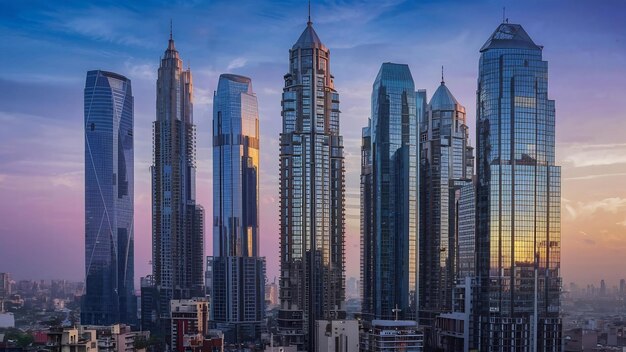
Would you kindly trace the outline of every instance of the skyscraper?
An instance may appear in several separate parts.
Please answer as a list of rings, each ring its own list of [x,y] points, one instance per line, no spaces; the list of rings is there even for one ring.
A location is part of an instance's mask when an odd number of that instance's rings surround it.
[[[265,282],[265,260],[259,256],[259,124],[257,100],[253,91],[250,78],[231,74],[222,74],[219,79],[218,88],[214,95],[213,112],[213,241],[211,311],[211,319],[215,327],[224,331],[225,342],[236,343],[259,340],[264,318],[265,306],[264,294]]]
[[[473,149],[468,145],[469,135],[465,117],[465,109],[455,98],[445,84],[442,76],[441,84],[433,95],[427,108],[426,119],[422,124],[420,140],[420,222],[420,321],[428,326],[439,312],[451,311],[452,292],[457,274],[459,228],[458,224],[459,204],[462,187],[472,183],[473,169]]]
[[[170,35],[169,43],[159,67],[157,83],[156,120],[153,124],[153,140],[154,144],[152,174],[152,277],[157,293],[155,315],[162,321],[161,330],[167,329],[171,299],[187,299],[204,295],[204,209],[195,203],[196,143],[196,130],[193,121],[193,88],[191,71],[183,69],[182,61]]]
[[[280,298],[281,304],[278,317],[279,330],[285,344],[296,344],[301,349],[313,351],[315,320],[345,319],[344,298],[344,171],[343,140],[339,132],[339,96],[334,87],[333,77],[330,72],[330,52],[321,41],[309,21],[306,28],[289,52],[289,72],[284,76],[285,82],[282,99],[282,132],[280,136],[280,249],[281,259]]]
[[[480,351],[516,350],[521,351],[561,351],[560,290],[561,286],[560,269],[560,167],[555,165],[555,102],[548,99],[548,63],[542,59],[542,47],[535,44],[520,24],[501,23],[480,50],[477,102],[477,196],[476,220],[477,268],[479,284],[477,308],[480,321]]]
[[[407,64],[383,63],[373,85],[371,119],[368,126],[363,130],[361,190],[362,247],[363,315],[366,320],[381,319],[391,320],[397,318],[396,309],[400,310],[399,316],[405,319],[415,319],[417,310],[418,274],[418,119],[416,112],[416,94],[413,79]]]
[[[110,72],[97,70],[87,72],[84,94],[85,168],[85,265],[86,283],[81,312],[81,324],[108,325],[118,323],[136,324],[136,298],[134,294],[134,252],[133,237],[134,193],[133,102],[131,81],[122,75]]]

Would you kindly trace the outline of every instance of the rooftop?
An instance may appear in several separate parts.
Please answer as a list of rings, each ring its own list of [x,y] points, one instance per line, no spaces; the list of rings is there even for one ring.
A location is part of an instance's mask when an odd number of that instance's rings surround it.
[[[483,52],[489,49],[500,49],[504,48],[509,49],[513,49],[517,48],[522,49],[534,49],[541,50],[541,47],[535,44],[521,25],[517,24],[501,23],[479,51]]]

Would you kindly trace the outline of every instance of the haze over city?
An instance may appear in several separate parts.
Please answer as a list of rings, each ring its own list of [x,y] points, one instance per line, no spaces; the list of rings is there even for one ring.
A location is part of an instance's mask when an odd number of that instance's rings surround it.
[[[122,73],[132,80],[135,103],[135,279],[148,274],[151,249],[150,172],[152,160],[152,122],[155,118],[155,83],[159,59],[165,49],[172,20],[174,39],[185,63],[194,71],[194,112],[198,144],[198,202],[212,215],[211,135],[212,101],[219,74],[229,72],[250,76],[258,98],[261,135],[260,188],[261,254],[267,258],[269,280],[278,275],[278,137],[281,127],[280,102],[289,49],[307,22],[307,2],[278,1],[152,2],[133,4],[112,1],[90,4],[80,1],[3,2],[0,23],[2,29],[0,85],[0,253],[0,268],[19,278],[51,278],[84,279],[83,89],[86,70],[100,69]],[[369,118],[372,83],[382,62],[408,63],[417,87],[426,89],[429,98],[440,84],[443,65],[446,84],[466,110],[472,143],[475,147],[475,107],[479,49],[504,17],[521,24],[537,44],[545,46],[542,57],[549,62],[550,99],[556,100],[556,164],[562,166],[562,275],[565,282],[596,283],[603,279],[613,286],[625,275],[622,254],[626,249],[626,114],[622,106],[626,90],[626,27],[623,23],[624,1],[532,1],[528,2],[488,1],[478,3],[397,1],[313,1],[312,18],[319,35],[331,51],[335,86],[341,97],[341,124],[346,156],[346,276],[359,277],[359,186],[361,129]],[[205,231],[206,253],[212,253],[211,227]]]

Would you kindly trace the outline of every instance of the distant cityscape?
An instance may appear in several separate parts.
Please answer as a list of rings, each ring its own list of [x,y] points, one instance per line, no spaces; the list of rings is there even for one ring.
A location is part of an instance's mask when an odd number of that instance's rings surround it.
[[[280,101],[282,128],[278,137],[279,170],[275,170],[280,193],[277,243],[260,242],[260,153],[276,153],[260,149],[259,108],[252,77],[222,72],[213,94],[212,139],[212,214],[208,214],[196,198],[197,140],[210,138],[194,124],[194,84],[192,72],[176,46],[172,24],[156,74],[156,115],[152,123],[151,202],[151,273],[141,277],[135,273],[135,141],[134,98],[131,80],[121,73],[98,70],[86,71],[84,97],[84,143],[84,261],[85,282],[23,279],[0,271],[0,352],[87,352],[338,351],[347,352],[392,351],[626,351],[626,278],[618,282],[564,283],[561,274],[561,170],[555,159],[556,108],[548,90],[548,63],[543,56],[543,46],[536,44],[522,25],[501,21],[480,49],[476,94],[476,142],[472,146],[465,108],[446,83],[454,80],[442,66],[440,85],[431,96],[416,84],[408,64],[384,62],[372,83],[370,115],[364,126],[346,126],[341,123],[341,86],[335,86],[335,71],[331,71],[331,52],[314,30],[309,4],[309,19],[291,48],[284,48],[287,67]],[[346,249],[346,170],[342,128],[360,129],[360,252]],[[280,274],[268,277],[261,246],[280,246]],[[360,277],[346,277],[346,257],[360,256]],[[213,253],[204,253],[207,240],[212,243]]]

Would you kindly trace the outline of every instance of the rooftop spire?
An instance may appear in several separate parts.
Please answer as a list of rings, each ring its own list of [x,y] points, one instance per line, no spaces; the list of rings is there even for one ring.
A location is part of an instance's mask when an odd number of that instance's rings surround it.
[[[308,3],[308,20],[307,25],[311,25],[312,24],[311,19],[311,1],[309,0]]]
[[[169,39],[172,40],[173,40],[173,22],[171,18],[170,21],[170,35]]]
[[[442,64],[441,71],[441,84],[445,84],[444,77],[444,67]]]

